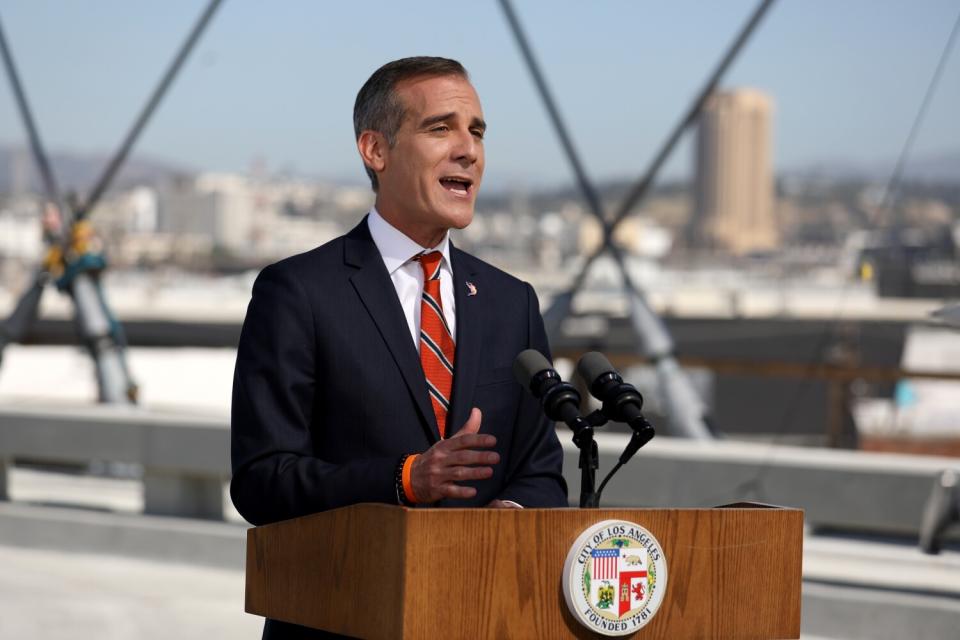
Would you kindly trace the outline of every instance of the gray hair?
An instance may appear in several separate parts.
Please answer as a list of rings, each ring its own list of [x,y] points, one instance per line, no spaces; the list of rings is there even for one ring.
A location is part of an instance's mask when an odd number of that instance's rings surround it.
[[[405,107],[395,90],[396,85],[401,81],[416,77],[457,75],[468,79],[468,73],[461,63],[455,60],[439,57],[418,56],[400,59],[387,63],[374,72],[358,92],[354,107],[353,118],[356,140],[365,131],[370,130],[382,133],[391,147],[396,143],[396,136],[402,124],[405,114]],[[365,170],[370,179],[374,192],[379,188],[376,173],[364,163]]]

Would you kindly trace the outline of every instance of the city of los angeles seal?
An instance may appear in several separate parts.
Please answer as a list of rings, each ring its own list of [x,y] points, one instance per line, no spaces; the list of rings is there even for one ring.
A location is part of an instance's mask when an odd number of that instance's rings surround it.
[[[606,520],[591,526],[578,537],[567,555],[562,579],[564,595],[569,609],[575,618],[586,627],[602,635],[617,636],[631,634],[644,626],[652,619],[663,600],[667,585],[667,563],[661,546],[651,533],[635,523],[617,520]]]

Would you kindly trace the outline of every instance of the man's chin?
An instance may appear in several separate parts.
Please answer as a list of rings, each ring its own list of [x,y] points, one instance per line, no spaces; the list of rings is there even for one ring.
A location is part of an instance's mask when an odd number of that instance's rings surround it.
[[[475,212],[474,199],[440,203],[436,210],[443,220],[445,227],[453,229],[462,229],[468,226],[472,222]]]
[[[474,216],[474,209],[471,204],[469,211],[460,212],[450,217],[450,228],[461,230],[465,228],[471,223]]]

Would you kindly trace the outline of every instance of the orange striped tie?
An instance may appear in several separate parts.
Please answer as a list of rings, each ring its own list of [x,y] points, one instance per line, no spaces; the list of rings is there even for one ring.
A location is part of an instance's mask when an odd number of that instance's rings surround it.
[[[424,286],[421,304],[420,327],[420,358],[441,438],[445,437],[446,425],[446,417],[449,410],[454,368],[455,344],[449,327],[443,313],[440,290],[440,266],[442,254],[436,251],[419,256],[424,275]]]

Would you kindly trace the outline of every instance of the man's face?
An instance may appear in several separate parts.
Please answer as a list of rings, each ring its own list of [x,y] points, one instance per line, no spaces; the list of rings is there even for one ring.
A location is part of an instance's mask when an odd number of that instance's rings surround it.
[[[379,173],[378,208],[389,213],[418,236],[435,234],[450,228],[464,228],[471,222],[477,193],[484,169],[483,137],[485,126],[478,97],[472,85],[463,77],[453,75],[416,78],[399,83],[395,89],[405,108],[405,116],[392,148],[388,146],[383,153],[383,170]]]

